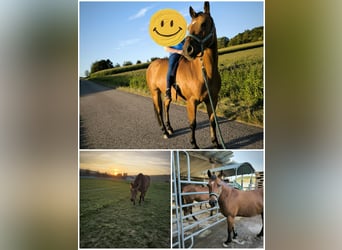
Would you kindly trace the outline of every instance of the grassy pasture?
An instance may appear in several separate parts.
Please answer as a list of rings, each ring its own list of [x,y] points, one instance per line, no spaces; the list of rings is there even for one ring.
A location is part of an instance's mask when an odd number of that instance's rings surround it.
[[[151,185],[145,196],[145,202],[142,206],[137,203],[134,207],[130,199],[129,183],[121,180],[94,179],[80,178],[80,224],[80,248],[170,248],[170,184],[165,182],[151,181]]]
[[[224,49],[220,50],[219,61],[219,71],[221,76],[222,82],[217,109],[218,115],[223,116],[229,119],[242,121],[248,123],[263,126],[263,95],[264,91],[263,86],[263,49],[262,42],[257,42],[252,44],[241,46],[233,46],[238,48],[230,48],[226,52]],[[150,94],[145,78],[146,68],[137,70],[110,75],[94,76],[89,77],[88,79],[105,85],[109,87],[117,88],[118,87],[131,92],[149,96]],[[200,104],[199,109],[204,109],[206,105]],[[183,105],[184,102],[177,102]]]

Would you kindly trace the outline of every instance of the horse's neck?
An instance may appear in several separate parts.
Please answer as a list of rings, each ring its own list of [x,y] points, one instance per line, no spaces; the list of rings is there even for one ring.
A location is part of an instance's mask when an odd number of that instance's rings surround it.
[[[226,183],[222,181],[222,192],[224,192],[224,196],[228,196],[232,193],[233,189],[232,187],[231,187]]]
[[[208,48],[204,51],[203,58],[203,63],[205,68],[208,75],[211,76],[216,69],[217,71],[218,63],[218,57],[217,48],[216,46],[212,46],[215,48]]]

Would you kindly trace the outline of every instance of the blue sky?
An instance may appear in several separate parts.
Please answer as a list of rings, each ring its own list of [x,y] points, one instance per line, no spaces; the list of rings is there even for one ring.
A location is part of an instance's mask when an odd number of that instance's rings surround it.
[[[162,9],[169,8],[174,9],[181,13],[189,24],[191,19],[189,15],[189,6],[191,5],[195,11],[203,11],[203,1],[199,2],[87,2],[79,2],[79,72],[81,76],[84,76],[86,70],[90,70],[91,64],[96,61],[103,59],[108,59],[112,61],[114,65],[118,62],[121,66],[124,61],[131,61],[134,65],[138,60],[145,62],[152,57],[164,57],[168,55],[161,46],[155,43],[149,35],[148,29],[151,16],[156,12]],[[210,2],[210,10],[215,22],[218,37],[224,36],[231,38],[239,33],[249,29],[264,25],[264,5],[262,1],[244,2],[228,2],[221,1],[217,2]]]

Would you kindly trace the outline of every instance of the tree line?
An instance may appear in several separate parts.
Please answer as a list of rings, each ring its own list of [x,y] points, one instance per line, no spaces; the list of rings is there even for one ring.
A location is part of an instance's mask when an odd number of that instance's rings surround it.
[[[128,177],[128,174],[126,173],[118,173],[117,175],[113,175],[109,173],[105,172],[104,173],[87,169],[80,169],[80,176],[83,177],[89,177],[106,178],[111,178],[124,179]]]
[[[224,48],[226,47],[258,41],[262,41],[263,39],[263,32],[264,28],[265,27],[262,26],[254,28],[251,30],[246,30],[243,32],[238,34],[232,38],[230,39],[226,37],[221,37],[217,39],[218,41],[218,49]],[[133,65],[133,62],[129,61],[124,61],[122,65],[121,66],[118,62],[114,65],[112,61],[108,59],[103,59],[92,63],[90,73],[87,69],[85,73],[87,77],[91,74],[95,72],[107,69],[116,68],[118,68],[122,66],[128,66]],[[153,57],[149,60],[147,60],[147,62],[151,62],[159,58],[157,57]],[[137,60],[136,64],[140,64],[143,63],[139,60]]]

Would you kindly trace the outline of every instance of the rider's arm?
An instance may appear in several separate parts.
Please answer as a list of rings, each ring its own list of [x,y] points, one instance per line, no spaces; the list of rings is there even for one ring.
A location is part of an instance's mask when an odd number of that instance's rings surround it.
[[[170,47],[164,47],[165,50],[170,53],[177,53],[181,55],[183,54],[183,51],[182,50],[178,50]]]

